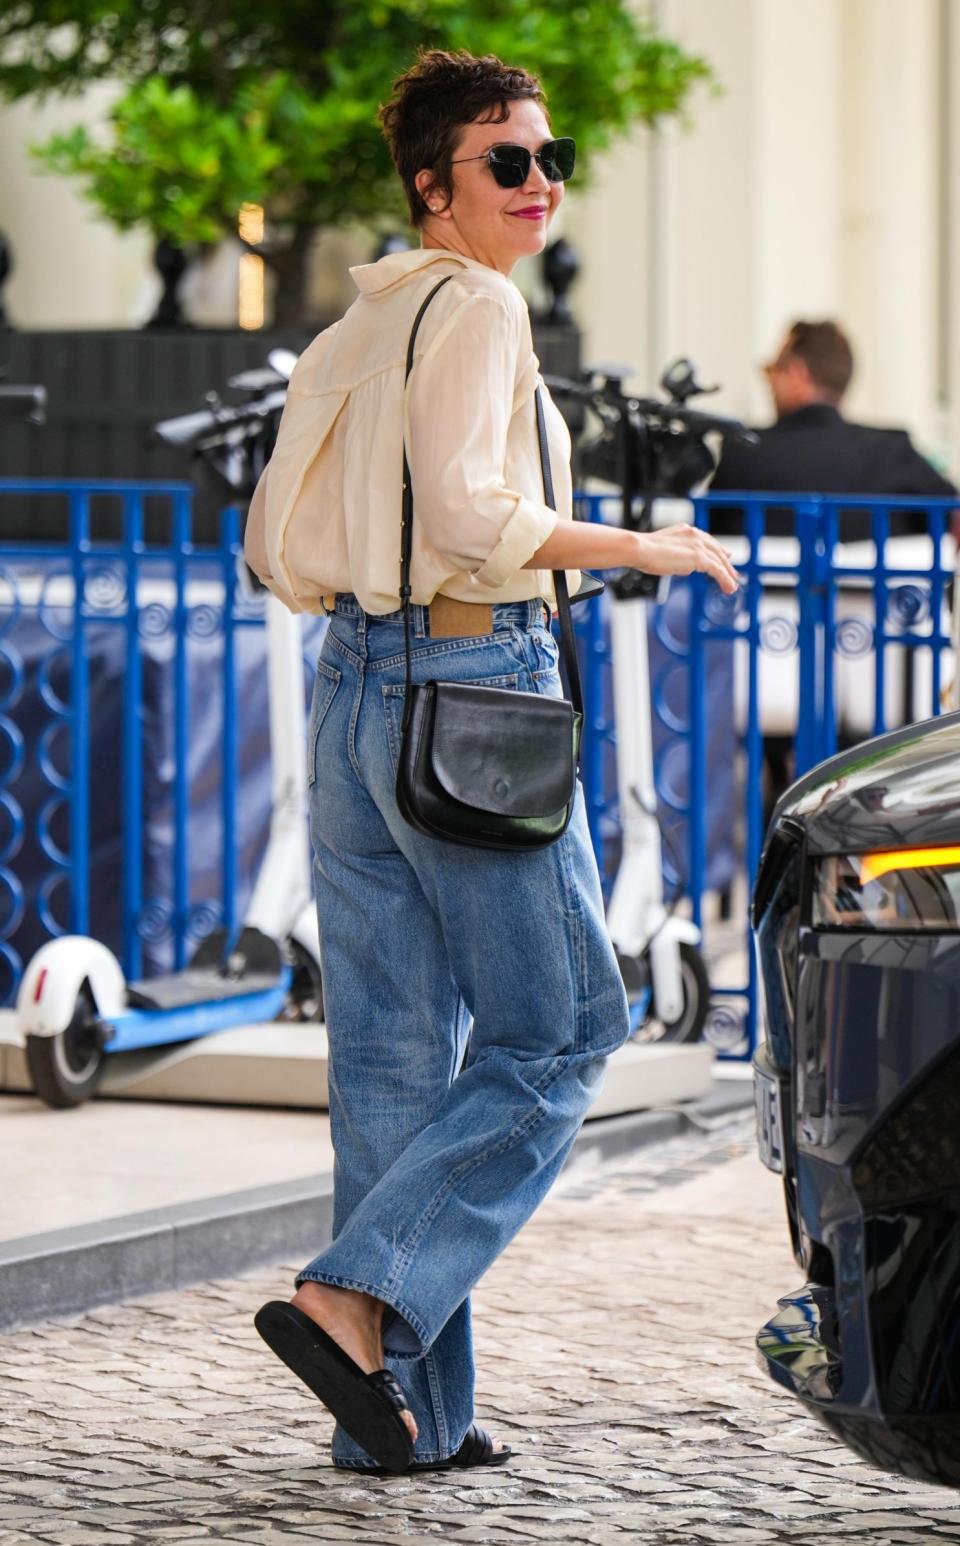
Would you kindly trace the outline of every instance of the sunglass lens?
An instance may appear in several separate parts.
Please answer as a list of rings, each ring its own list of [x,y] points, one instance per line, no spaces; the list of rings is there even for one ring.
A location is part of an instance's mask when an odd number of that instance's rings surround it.
[[[504,145],[491,148],[488,157],[490,168],[498,185],[505,188],[522,186],[529,174],[531,159],[530,152],[521,146]]]
[[[566,181],[572,176],[575,164],[575,141],[571,138],[561,138],[543,145],[539,158],[545,174],[550,181]]]

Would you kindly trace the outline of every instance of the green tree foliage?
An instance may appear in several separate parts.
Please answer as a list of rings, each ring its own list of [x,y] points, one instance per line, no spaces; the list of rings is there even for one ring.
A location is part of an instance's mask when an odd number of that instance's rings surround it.
[[[578,141],[578,182],[584,183],[592,156],[633,125],[682,113],[693,86],[712,77],[707,63],[659,35],[622,0],[575,0],[560,7],[537,0],[282,0],[208,0],[192,6],[154,0],[9,0],[0,17],[0,98],[77,94],[95,79],[120,80],[125,86],[100,133],[82,127],[55,136],[34,151],[46,168],[82,178],[86,192],[100,211],[121,229],[142,226],[181,245],[216,241],[235,228],[241,203],[262,204],[275,239],[264,252],[294,289],[309,239],[317,229],[360,223],[377,228],[406,222],[405,205],[376,118],[377,107],[421,45],[495,53],[536,72],[545,81],[553,126]]]

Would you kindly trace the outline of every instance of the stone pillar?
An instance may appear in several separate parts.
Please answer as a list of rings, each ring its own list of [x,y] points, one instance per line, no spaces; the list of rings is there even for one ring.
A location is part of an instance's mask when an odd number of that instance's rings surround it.
[[[858,347],[859,368],[851,405],[869,417],[912,426],[926,449],[938,435],[937,366],[942,295],[938,283],[941,128],[938,71],[938,0],[913,0],[905,7],[896,0],[847,0],[839,7],[844,65],[839,85],[842,186],[842,293],[844,312]]]

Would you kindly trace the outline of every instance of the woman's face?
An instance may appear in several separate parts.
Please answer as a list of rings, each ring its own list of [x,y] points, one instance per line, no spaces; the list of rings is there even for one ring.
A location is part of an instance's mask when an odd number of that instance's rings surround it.
[[[417,174],[416,185],[428,203],[437,205],[422,225],[423,246],[453,250],[509,274],[520,258],[541,252],[545,246],[548,226],[564,195],[564,183],[549,181],[532,155],[554,136],[541,106],[530,98],[509,102],[509,117],[502,123],[474,122],[463,127],[454,155],[452,199],[447,207],[440,191],[431,192],[432,173],[427,169]],[[494,145],[506,143],[521,145],[532,151],[530,169],[522,187],[500,188],[485,158],[486,151]]]

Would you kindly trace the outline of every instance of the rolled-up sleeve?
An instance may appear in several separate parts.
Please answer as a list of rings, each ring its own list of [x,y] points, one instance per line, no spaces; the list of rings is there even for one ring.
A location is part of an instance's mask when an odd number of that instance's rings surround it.
[[[504,476],[508,432],[513,411],[520,332],[518,319],[495,296],[471,295],[444,322],[410,373],[405,402],[405,436],[414,496],[414,530],[419,522],[428,541],[444,557],[488,587],[500,587],[524,566],[557,526],[558,513],[508,487]],[[530,402],[531,435],[535,435],[534,406]]]

